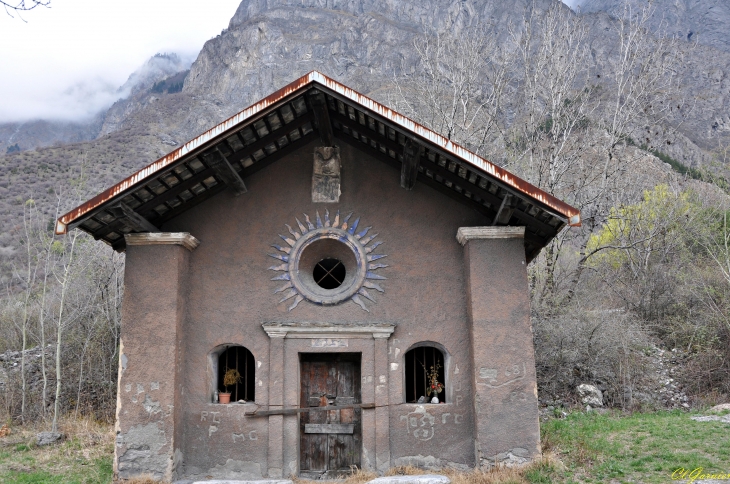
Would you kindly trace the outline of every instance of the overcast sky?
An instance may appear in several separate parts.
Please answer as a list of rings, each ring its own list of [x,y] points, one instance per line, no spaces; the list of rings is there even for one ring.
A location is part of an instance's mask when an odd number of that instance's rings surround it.
[[[0,9],[0,122],[21,121],[38,118],[51,119],[85,119],[113,103],[119,96],[118,89],[132,73],[156,53],[175,53],[192,62],[205,42],[225,29],[241,0],[52,0],[50,8],[39,7],[30,12],[12,18]],[[562,0],[570,5],[578,0]]]
[[[51,8],[39,7],[22,15],[24,22],[16,15],[13,19],[0,9],[0,122],[37,118],[79,118],[114,101],[116,91],[127,79],[129,75],[156,53],[174,52],[193,60],[205,42],[225,29],[241,0],[51,0]]]

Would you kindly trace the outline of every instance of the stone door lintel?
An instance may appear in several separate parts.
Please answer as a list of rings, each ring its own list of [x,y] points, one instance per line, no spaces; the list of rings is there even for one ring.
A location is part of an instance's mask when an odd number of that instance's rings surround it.
[[[340,324],[309,322],[266,322],[261,325],[270,338],[295,338],[299,339],[316,338],[349,338],[388,339],[395,329],[395,324],[391,323],[348,323]]]

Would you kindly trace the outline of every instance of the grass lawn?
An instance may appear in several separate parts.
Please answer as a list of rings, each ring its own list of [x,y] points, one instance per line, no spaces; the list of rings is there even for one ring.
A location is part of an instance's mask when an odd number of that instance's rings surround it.
[[[562,483],[654,483],[687,482],[672,480],[672,473],[681,467],[690,471],[701,467],[704,474],[730,473],[730,424],[721,422],[696,422],[689,418],[698,412],[661,411],[626,415],[616,411],[603,414],[575,412],[562,419],[551,419],[541,424],[544,459],[523,469],[506,469],[487,472],[463,473],[445,471],[454,484]],[[37,447],[34,442],[37,429],[13,429],[12,435],[0,439],[0,483],[102,484],[112,482],[112,457],[114,436],[111,426],[85,420],[75,421],[69,420],[60,424],[60,430],[70,436],[68,440],[56,446]],[[376,475],[361,471],[343,484],[362,484]],[[391,474],[412,474],[425,472],[414,468],[392,469]]]
[[[87,420],[69,421],[60,422],[59,430],[70,437],[61,444],[41,447],[35,446],[35,435],[41,429],[31,428],[26,429],[15,427],[10,436],[0,439],[0,483],[65,484],[106,484],[112,482],[113,431],[111,426]]]
[[[689,418],[698,412],[661,411],[652,413],[635,413],[631,415],[616,413],[599,414],[595,413],[571,413],[567,418],[550,420],[541,424],[543,449],[556,457],[560,465],[548,466],[540,472],[554,482],[617,482],[666,483],[672,481],[672,475],[679,467],[691,471],[701,467],[704,474],[730,474],[730,424],[721,422],[696,422]]]

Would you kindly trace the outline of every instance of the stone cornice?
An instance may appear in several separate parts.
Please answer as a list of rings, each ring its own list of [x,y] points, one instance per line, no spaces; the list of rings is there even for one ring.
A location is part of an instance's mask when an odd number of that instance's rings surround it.
[[[191,251],[198,247],[200,243],[198,239],[186,232],[171,233],[169,232],[153,232],[149,233],[138,233],[125,235],[125,241],[127,246],[140,245],[180,245]]]
[[[458,229],[456,237],[459,243],[463,246],[470,240],[479,239],[490,239],[513,238],[524,238],[525,227],[489,226],[491,227],[461,227]]]
[[[394,332],[395,324],[391,323],[344,323],[338,324],[318,322],[266,322],[261,325],[268,336],[272,338],[318,338],[330,336],[341,338],[380,338],[387,339]]]

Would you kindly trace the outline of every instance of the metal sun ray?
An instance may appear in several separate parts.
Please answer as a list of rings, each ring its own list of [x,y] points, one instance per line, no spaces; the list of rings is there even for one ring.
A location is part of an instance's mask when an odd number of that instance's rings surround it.
[[[342,226],[340,227],[342,230],[346,230],[348,226],[348,222],[350,218],[353,214],[353,212],[351,212],[344,218]]]
[[[290,311],[297,307],[298,304],[303,300],[304,300],[303,296],[299,295],[297,295],[293,303],[289,306],[288,311]]]
[[[306,234],[308,231],[302,223],[298,218],[295,218],[299,228],[302,235]]]
[[[359,306],[364,310],[369,313],[369,310],[360,297],[356,294],[349,299]]]
[[[385,291],[377,284],[371,281],[367,280],[366,280],[363,286],[370,289],[374,289],[382,293]]]
[[[296,240],[298,240],[301,236],[298,232],[294,231],[288,224],[285,224],[289,232],[295,239]]]

